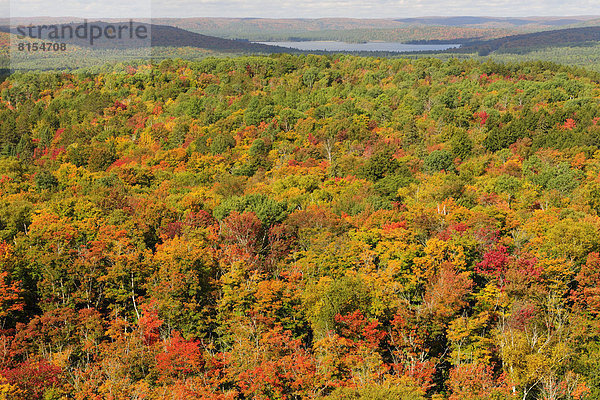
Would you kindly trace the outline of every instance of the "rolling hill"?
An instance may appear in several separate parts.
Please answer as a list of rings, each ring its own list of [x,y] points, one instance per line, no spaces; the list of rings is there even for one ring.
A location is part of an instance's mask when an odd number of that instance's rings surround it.
[[[161,31],[161,37],[174,37],[185,43],[191,42],[194,47],[198,41],[214,49],[225,49],[229,51],[274,52],[279,50],[253,47],[248,48],[248,43],[222,42],[213,38],[192,37],[189,33],[171,30],[164,27],[171,27],[206,36],[233,40],[260,41],[321,40],[334,40],[350,42],[381,41],[394,41],[407,43],[422,40],[442,40],[460,43],[477,40],[484,41],[514,35],[568,28],[596,26],[600,21],[597,16],[504,18],[465,16],[455,17],[430,17],[395,19],[391,18],[385,19],[324,18],[314,19],[291,18],[287,19],[253,18],[208,18],[200,17],[139,19],[138,21]],[[79,24],[84,20],[76,17],[53,18],[47,17],[26,18],[14,18],[9,21],[0,20],[0,26],[9,22],[13,25]],[[127,19],[102,19],[108,23],[123,22]]]
[[[479,17],[473,16],[457,16],[455,17],[432,17],[412,18],[396,19],[395,21],[407,24],[416,25],[460,26],[501,24],[510,25],[517,27],[521,27],[527,25],[554,26],[564,26],[585,23],[596,18],[587,16],[577,17],[540,17],[518,18]]]
[[[83,47],[92,47],[100,49],[118,49],[142,47],[190,47],[227,53],[231,52],[240,53],[272,53],[291,52],[290,50],[279,47],[252,43],[248,41],[226,39],[192,32],[172,26],[137,22],[133,22],[130,27],[133,31],[142,28],[144,32],[148,32],[147,39],[141,38],[129,38],[125,33],[123,39],[113,39],[103,36],[92,41],[89,34],[79,37],[67,33],[83,25],[79,23],[68,23],[59,25],[59,32],[67,32],[66,36],[60,36],[60,42]],[[45,25],[36,26],[30,31],[26,29],[20,31],[35,39],[54,40],[50,29]],[[88,32],[92,25],[103,31],[112,25],[117,23],[101,21],[88,22]],[[0,27],[0,31],[15,34],[19,34],[18,27]]]
[[[548,47],[579,46],[589,45],[600,42],[600,26],[576,28],[530,33],[526,34],[514,35],[501,38],[483,41],[475,41],[464,45],[460,48],[447,51],[457,53],[477,53],[480,55],[487,55],[494,52],[501,53],[514,53],[518,54],[536,49]]]

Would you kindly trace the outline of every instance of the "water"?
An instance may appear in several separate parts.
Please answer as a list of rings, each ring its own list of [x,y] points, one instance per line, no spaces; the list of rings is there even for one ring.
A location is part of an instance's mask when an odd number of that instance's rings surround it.
[[[287,42],[257,42],[263,44],[296,49],[306,51],[341,51],[345,52],[358,51],[391,52],[437,51],[440,51],[452,48],[459,48],[460,44],[434,44],[430,45],[422,44],[407,44],[395,42],[379,42],[357,43],[350,43],[335,41],[301,41],[295,42],[289,41]]]

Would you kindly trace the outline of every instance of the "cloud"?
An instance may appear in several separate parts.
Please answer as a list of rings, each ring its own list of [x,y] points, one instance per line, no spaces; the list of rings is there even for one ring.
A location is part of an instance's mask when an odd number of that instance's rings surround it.
[[[72,17],[70,16],[89,18],[112,17],[152,17],[152,0],[134,0],[130,1],[116,0],[62,0],[59,2],[52,2],[45,0],[10,0],[10,17],[40,16],[65,17]]]
[[[0,6],[3,2],[10,1],[10,15],[15,16],[77,16],[90,18],[95,17],[147,17],[151,15],[155,17],[258,17],[291,18],[345,17],[364,18],[391,18],[395,17],[468,15],[509,16],[556,15],[560,16],[571,15],[599,14],[598,0],[578,0],[574,2],[567,2],[563,0],[530,0],[525,2],[521,0],[502,1],[498,0],[455,0],[450,2],[445,0],[379,0],[371,1],[349,0],[326,0],[284,1],[270,0],[255,1],[249,0],[120,0],[62,0],[57,8],[57,3],[39,0],[0,0]]]

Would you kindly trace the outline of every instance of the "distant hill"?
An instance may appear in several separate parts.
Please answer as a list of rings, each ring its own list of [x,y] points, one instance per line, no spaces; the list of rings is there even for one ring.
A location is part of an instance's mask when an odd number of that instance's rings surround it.
[[[191,47],[222,52],[251,53],[271,53],[294,52],[281,47],[257,44],[242,40],[233,40],[200,34],[172,26],[134,22],[129,27],[132,31],[144,27],[143,31],[148,32],[149,39],[137,38],[130,39],[126,34],[122,40],[112,39],[105,36],[95,39],[92,44],[89,35],[83,38],[67,35],[58,41],[84,47],[92,47],[100,49],[111,49],[143,47]],[[51,35],[51,29],[45,28],[41,30],[41,38],[39,34],[38,26],[34,26],[31,32],[27,29],[20,31],[28,34],[33,33],[31,37],[38,39],[55,40]],[[68,32],[82,26],[82,22],[76,23],[64,23],[58,25],[60,32]],[[104,31],[110,25],[119,25],[115,22],[94,21],[88,23],[88,27],[94,26]],[[19,34],[18,27],[6,27],[0,27],[0,31]],[[126,24],[124,21],[119,24]]]
[[[306,40],[333,40],[351,42],[382,41],[394,41],[406,43],[421,40],[441,40],[450,43],[461,43],[471,40],[486,40],[513,35],[564,28],[592,26],[599,21],[599,16],[505,18],[465,16],[439,17],[370,19],[348,18],[319,18],[315,19],[295,18],[278,19],[266,18],[214,18],[198,17],[138,19],[139,22],[156,26],[169,26],[202,35],[226,39],[264,42]],[[15,18],[5,21],[0,18],[0,26],[4,23],[30,25],[81,23],[82,19],[75,17],[52,18],[48,17],[35,17],[31,18]],[[204,39],[208,43],[215,43],[216,49],[231,48],[235,51],[240,51],[240,44],[227,43]],[[181,40],[195,42],[199,38],[185,37],[184,33],[172,31],[164,33],[163,37],[175,36]],[[125,19],[103,19],[104,22],[112,23],[128,21]],[[264,49],[253,49],[248,51],[263,53]],[[278,51],[271,48],[272,53]],[[248,50],[247,43],[244,48]]]
[[[254,35],[263,36],[273,32],[268,41],[303,40],[336,40],[354,42],[363,42],[375,40],[411,43],[462,43],[462,48],[447,51],[447,53],[477,53],[485,55],[495,52],[520,53],[527,52],[533,48],[584,44],[600,41],[600,20],[596,17],[563,17],[498,18],[465,16],[461,17],[433,17],[371,20],[340,18],[310,19],[218,18],[168,18],[148,20],[133,23],[135,27],[145,27],[151,32],[151,47],[187,47],[225,53],[300,53],[292,49],[254,43],[249,40],[259,40]],[[147,41],[126,40],[122,41],[101,38],[94,41],[94,48],[119,48],[146,47],[150,45]],[[59,19],[45,18],[31,19],[37,23],[46,25],[57,24],[74,28],[83,23],[76,18],[66,17]],[[124,20],[108,19],[89,23],[101,28],[112,24],[130,23]],[[91,47],[88,39],[68,38],[61,41],[84,47]],[[510,24],[510,28],[482,28],[483,26],[506,26]],[[11,23],[27,24],[26,20],[15,19]],[[4,32],[17,33],[14,25],[9,29]],[[233,39],[242,36],[244,31],[247,39]],[[43,39],[50,39],[46,30]],[[574,23],[578,28],[572,28]]]
[[[497,24],[503,24],[512,25],[517,27],[527,25],[560,26],[565,26],[582,23],[598,17],[542,17],[520,18],[477,17],[473,16],[458,16],[456,17],[430,17],[414,18],[396,19],[395,21],[407,24],[430,25],[455,26],[484,25]]]
[[[509,36],[497,39],[471,42],[464,45],[459,49],[452,49],[447,52],[471,53],[475,52],[481,55],[487,55],[493,52],[516,53],[521,53],[526,52],[534,48],[568,46],[580,46],[600,42],[600,26],[593,27],[576,28],[556,30]]]
[[[260,18],[221,18],[190,17],[186,18],[163,18],[141,19],[137,21],[149,24],[170,26],[205,35],[231,39],[244,39],[252,41],[326,40],[338,40],[351,42],[372,41],[395,41],[404,42],[412,40],[428,40],[440,38],[449,39],[489,39],[544,29],[548,29],[536,25],[532,26],[528,25],[522,26],[495,24],[503,26],[446,26],[439,24],[435,27],[421,24],[400,22],[391,18],[387,19],[326,18],[310,19],[294,18],[282,19]],[[80,23],[83,19],[74,17],[53,18],[49,17],[33,17],[31,18],[14,18],[5,22],[0,18],[0,25],[10,23],[14,25],[32,25]],[[111,23],[127,21],[127,19],[102,19]]]
[[[385,41],[406,43],[416,40],[424,40],[443,39],[453,43],[461,43],[461,40],[490,39],[516,34],[530,32],[549,28],[528,25],[524,28],[515,26],[493,26],[489,27],[471,26],[432,26],[402,23],[392,19],[362,19],[340,18],[300,19],[236,18],[161,18],[153,19],[152,23],[174,26],[197,33],[232,39],[243,39],[260,42],[319,40],[341,41],[353,43],[359,43],[371,41]]]
[[[397,28],[405,25],[391,19],[364,19],[342,18],[324,18],[312,19],[296,18],[282,19],[260,18],[191,18],[153,18],[152,23],[164,25],[176,26],[188,30],[213,35],[218,33],[235,32],[241,34],[245,32],[249,33],[291,31],[304,31],[308,32],[323,31],[333,31],[357,29],[386,29]]]
[[[175,47],[196,47],[211,50],[227,52],[277,53],[290,52],[290,49],[274,46],[252,43],[247,41],[226,39],[218,37],[205,35],[193,32],[172,26],[164,25],[151,24],[152,34],[152,46]]]

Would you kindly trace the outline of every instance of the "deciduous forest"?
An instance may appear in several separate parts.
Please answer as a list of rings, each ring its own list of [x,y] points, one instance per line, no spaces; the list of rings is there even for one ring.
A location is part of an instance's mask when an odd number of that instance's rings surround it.
[[[16,72],[0,84],[0,399],[250,399],[407,400],[600,399],[600,74],[544,62],[506,64],[422,58],[417,60],[282,54],[267,57],[210,58],[200,61],[167,60],[157,64],[127,63],[103,67],[101,72]]]

